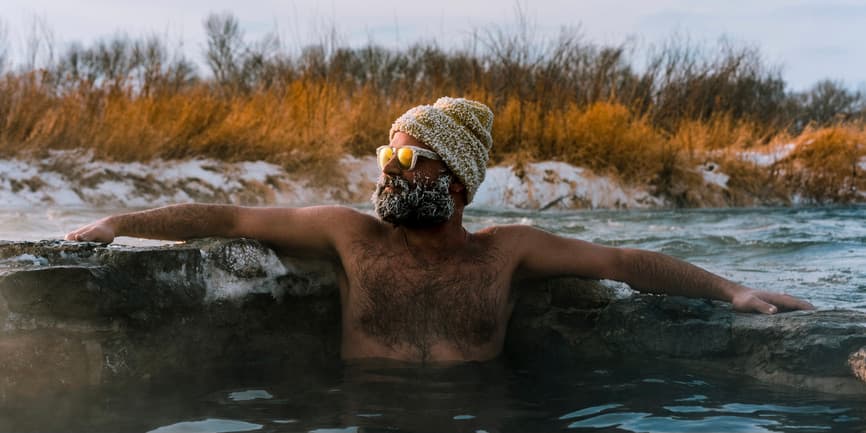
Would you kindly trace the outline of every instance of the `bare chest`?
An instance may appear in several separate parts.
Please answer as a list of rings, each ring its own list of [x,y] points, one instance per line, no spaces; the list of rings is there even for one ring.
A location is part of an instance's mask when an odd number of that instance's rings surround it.
[[[494,250],[480,248],[440,260],[421,262],[402,254],[369,248],[359,247],[351,281],[348,317],[353,327],[390,348],[411,347],[423,356],[435,344],[445,343],[464,353],[490,343],[504,332],[511,306],[510,279],[504,271],[504,264]]]

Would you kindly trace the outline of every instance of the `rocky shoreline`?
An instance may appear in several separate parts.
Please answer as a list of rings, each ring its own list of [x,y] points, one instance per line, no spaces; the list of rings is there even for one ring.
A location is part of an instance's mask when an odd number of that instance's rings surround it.
[[[339,361],[340,310],[334,275],[327,264],[283,258],[256,241],[237,239],[211,239],[160,247],[127,247],[55,241],[29,242],[0,242],[0,405],[19,399],[92,388],[141,384],[167,377],[179,377],[267,365],[298,372]],[[636,294],[619,285],[576,279],[552,279],[518,289],[519,297],[506,342],[505,357],[516,362],[578,365],[582,362],[624,360],[680,363],[754,378],[769,383],[832,393],[866,396],[866,313],[837,310],[783,313],[772,316],[734,313],[726,304],[701,300]]]

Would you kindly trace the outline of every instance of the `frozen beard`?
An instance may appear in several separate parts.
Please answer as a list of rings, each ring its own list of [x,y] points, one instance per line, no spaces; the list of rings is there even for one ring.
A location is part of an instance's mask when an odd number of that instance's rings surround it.
[[[382,175],[371,198],[378,218],[397,226],[416,227],[423,227],[443,223],[451,217],[454,211],[455,204],[449,190],[452,179],[450,174],[445,173],[434,179],[426,177],[410,184],[406,179]],[[393,187],[388,191],[384,190],[388,186]]]

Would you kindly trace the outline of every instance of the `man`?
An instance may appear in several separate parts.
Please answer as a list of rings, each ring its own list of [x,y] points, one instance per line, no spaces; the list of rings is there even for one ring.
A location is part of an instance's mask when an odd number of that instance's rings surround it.
[[[341,205],[300,208],[253,208],[223,205],[184,204],[107,217],[68,234],[67,240],[111,242],[116,235],[177,240],[211,236],[255,238],[288,255],[332,260],[337,270],[342,306],[342,355],[345,359],[376,357],[418,362],[489,360],[502,351],[506,327],[515,302],[512,288],[518,280],[566,275],[622,281],[641,291],[730,301],[738,311],[772,314],[780,310],[812,309],[808,303],[786,295],[752,290],[676,259],[653,252],[608,247],[561,237],[524,225],[497,226],[470,233],[462,226],[462,215],[483,180],[492,140],[493,113],[484,104],[464,99],[441,98],[433,105],[415,106],[395,121],[390,132],[390,144],[376,150],[382,173],[372,198],[377,218]]]

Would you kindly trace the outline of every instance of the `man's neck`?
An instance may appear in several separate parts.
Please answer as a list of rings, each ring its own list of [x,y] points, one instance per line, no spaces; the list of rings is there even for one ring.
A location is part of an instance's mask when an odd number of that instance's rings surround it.
[[[441,224],[425,227],[406,227],[402,226],[398,228],[410,253],[417,257],[440,257],[463,247],[469,242],[470,236],[468,232],[462,225],[462,213],[456,212],[449,220]]]

